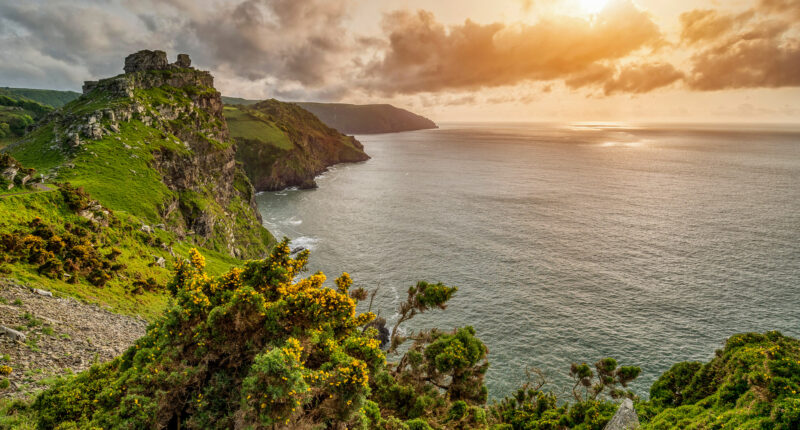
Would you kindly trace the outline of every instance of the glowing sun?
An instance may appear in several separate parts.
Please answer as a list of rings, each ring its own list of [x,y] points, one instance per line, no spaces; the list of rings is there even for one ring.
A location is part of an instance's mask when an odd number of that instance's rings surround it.
[[[608,0],[578,0],[578,4],[580,8],[583,13],[593,15],[597,14],[601,12],[608,2]]]

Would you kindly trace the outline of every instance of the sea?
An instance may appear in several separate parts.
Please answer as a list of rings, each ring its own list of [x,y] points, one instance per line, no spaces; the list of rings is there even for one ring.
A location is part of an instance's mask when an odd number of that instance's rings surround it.
[[[490,367],[485,379],[494,400],[511,394],[527,380],[528,369],[539,369],[547,376],[547,389],[562,395],[570,391],[569,365],[614,356],[620,364],[641,366],[642,374],[630,388],[643,398],[659,375],[679,361],[709,361],[730,335],[773,330],[800,337],[800,128],[791,126],[700,124],[678,125],[636,125],[596,123],[554,124],[452,124],[433,130],[357,136],[372,159],[364,163],[336,165],[317,178],[318,189],[262,193],[256,197],[266,227],[276,235],[291,238],[293,246],[311,249],[309,272],[324,271],[330,282],[342,272],[349,272],[357,285],[378,292],[372,309],[392,323],[408,289],[420,279],[459,287],[446,310],[433,310],[418,316],[401,328],[405,334],[435,327],[445,330],[471,325],[488,347]]]

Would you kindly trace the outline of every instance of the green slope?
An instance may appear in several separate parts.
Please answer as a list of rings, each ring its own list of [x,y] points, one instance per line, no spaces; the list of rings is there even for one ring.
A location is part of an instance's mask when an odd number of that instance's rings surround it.
[[[118,311],[155,316],[166,303],[163,291],[130,295],[133,281],[152,278],[162,286],[168,278],[170,265],[194,247],[203,248],[214,270],[224,270],[239,258],[255,258],[265,255],[276,241],[263,227],[254,202],[254,190],[241,166],[236,162],[233,141],[229,137],[218,93],[213,87],[211,74],[189,68],[172,67],[162,70],[149,70],[121,75],[94,83],[93,89],[55,111],[45,106],[37,127],[2,150],[3,162],[21,171],[8,185],[17,187],[0,192],[0,237],[16,239],[0,240],[0,272],[49,289],[111,306]],[[44,223],[58,235],[68,237],[74,225],[91,232],[92,247],[106,253],[111,245],[120,248],[119,262],[125,267],[113,271],[102,269],[111,278],[98,288],[99,273],[70,266],[74,258],[56,243],[50,254],[37,255],[40,238],[46,245],[51,239],[49,234],[22,242],[26,234],[35,234],[37,221]],[[79,186],[87,207],[74,209],[63,194]],[[29,178],[47,183],[43,191],[24,184]],[[97,210],[104,213],[100,220],[92,219]],[[153,265],[158,258],[164,258],[166,264]]]
[[[24,135],[28,128],[52,110],[52,107],[40,103],[25,97],[0,89],[0,148]]]
[[[57,108],[61,107],[70,102],[78,98],[81,94],[73,91],[65,91],[42,89],[14,88],[4,87],[0,87],[0,94],[4,93],[29,99],[45,105]]]

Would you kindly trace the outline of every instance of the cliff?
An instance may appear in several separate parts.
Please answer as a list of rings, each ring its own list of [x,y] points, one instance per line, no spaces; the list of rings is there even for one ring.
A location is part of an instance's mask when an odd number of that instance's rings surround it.
[[[304,102],[297,104],[311,112],[328,125],[346,134],[364,134],[387,133],[438,128],[434,122],[424,117],[388,104],[359,105],[330,103],[310,103]]]
[[[222,114],[223,107],[220,94],[213,86],[211,73],[192,68],[188,55],[180,55],[177,62],[169,64],[163,51],[141,51],[125,58],[125,73],[108,79],[85,82],[82,96],[53,112],[39,122],[35,130],[6,150],[24,165],[34,168],[50,181],[69,182],[84,189],[106,207],[139,219],[142,224],[161,224],[180,239],[237,257],[257,257],[265,254],[273,239],[263,227],[254,202],[254,191],[243,170],[235,160],[235,149]]]
[[[277,190],[292,186],[307,188],[315,187],[314,177],[326,170],[329,166],[339,163],[364,161],[369,159],[362,146],[354,137],[346,136],[327,126],[311,113],[295,104],[280,102],[276,100],[267,100],[248,106],[225,106],[224,113],[232,136],[237,142],[236,158],[241,161],[246,172],[258,191]]]

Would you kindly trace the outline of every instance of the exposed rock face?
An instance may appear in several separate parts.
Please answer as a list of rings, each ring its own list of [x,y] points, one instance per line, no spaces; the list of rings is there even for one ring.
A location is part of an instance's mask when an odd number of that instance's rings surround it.
[[[603,430],[633,430],[638,428],[640,423],[632,401],[631,399],[625,398],[615,414]]]
[[[166,52],[158,50],[154,51],[147,50],[143,50],[125,57],[124,72],[127,73],[132,73],[142,71],[165,69],[168,64]]]

